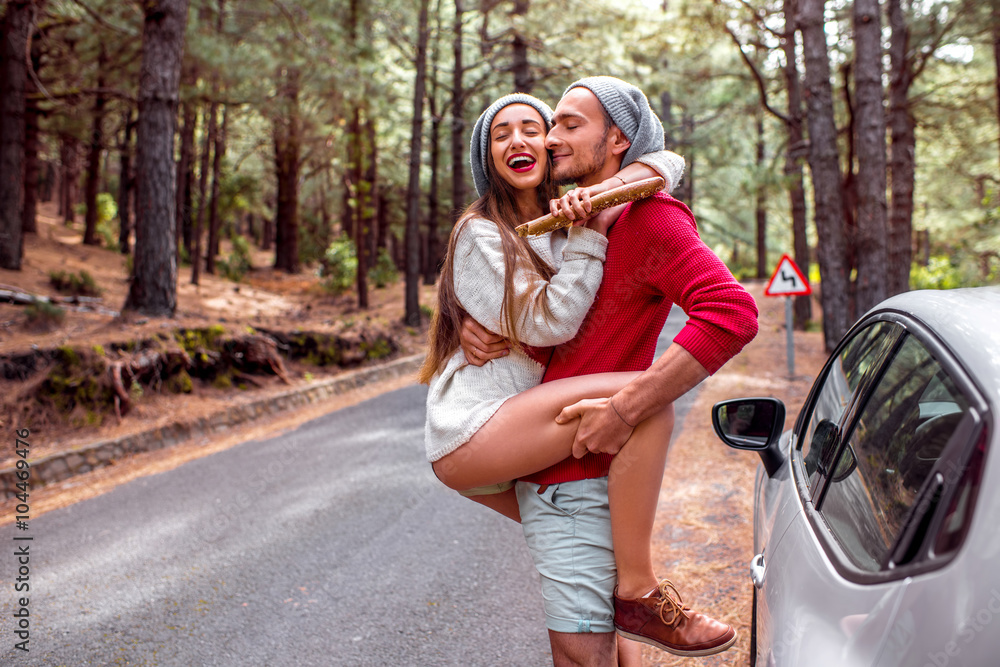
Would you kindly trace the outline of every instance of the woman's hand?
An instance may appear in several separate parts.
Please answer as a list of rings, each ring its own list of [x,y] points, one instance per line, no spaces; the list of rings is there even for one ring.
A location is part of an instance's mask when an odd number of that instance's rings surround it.
[[[461,328],[459,332],[460,344],[468,364],[480,367],[492,360],[509,354],[509,344],[504,338],[488,330],[467,314],[463,318]]]
[[[571,189],[559,199],[550,200],[550,213],[554,216],[562,216],[572,221],[574,226],[586,226],[604,235],[622,213],[626,204],[622,204],[603,211],[591,216],[592,207],[591,198],[617,187],[625,182],[616,176],[595,185]]]

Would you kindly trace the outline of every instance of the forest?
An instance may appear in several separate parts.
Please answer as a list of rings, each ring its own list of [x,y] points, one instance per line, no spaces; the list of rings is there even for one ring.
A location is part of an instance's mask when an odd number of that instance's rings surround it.
[[[5,0],[0,28],[0,268],[19,270],[40,202],[56,202],[60,216],[84,215],[83,244],[108,247],[130,256],[131,280],[124,308],[158,318],[174,314],[178,281],[197,283],[205,273],[239,278],[247,269],[248,248],[273,249],[273,268],[291,274],[317,270],[365,309],[378,270],[404,275],[407,325],[420,325],[419,284],[433,285],[455,216],[474,198],[467,161],[470,130],[481,110],[502,93],[525,91],[555,104],[568,84],[582,76],[609,73],[642,87],[663,123],[668,148],[686,157],[685,178],[673,194],[694,210],[702,237],[740,278],[766,278],[785,252],[819,285],[821,317],[804,297],[795,302],[797,327],[822,319],[825,344],[831,348],[859,314],[887,296],[913,288],[970,286],[1000,282],[1000,1],[958,0],[378,0]]]

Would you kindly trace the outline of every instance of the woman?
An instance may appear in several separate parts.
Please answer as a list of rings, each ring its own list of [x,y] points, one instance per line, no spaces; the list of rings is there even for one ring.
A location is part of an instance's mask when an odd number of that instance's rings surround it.
[[[621,211],[612,211],[571,228],[566,236],[550,235],[522,241],[513,227],[546,211],[555,195],[544,141],[552,111],[542,102],[524,94],[503,97],[483,113],[473,133],[473,165],[482,156],[485,177],[476,179],[481,196],[454,227],[439,285],[438,307],[431,327],[429,352],[420,380],[429,383],[426,446],[436,474],[445,484],[516,520],[518,515],[510,480],[541,470],[570,456],[577,423],[557,424],[554,419],[565,406],[586,398],[608,398],[634,378],[637,373],[609,373],[559,380],[538,388],[551,347],[571,339],[582,323],[601,281],[607,229]],[[619,586],[623,595],[637,597],[657,586],[649,549],[655,502],[674,418],[669,410],[636,425],[626,445],[612,463],[610,477],[618,479],[609,494]],[[457,342],[462,317],[466,312],[485,326],[501,332],[512,342],[511,354],[480,368],[467,365]],[[611,181],[633,182],[656,174],[644,164],[632,164]],[[641,488],[654,504],[637,510],[636,491]]]

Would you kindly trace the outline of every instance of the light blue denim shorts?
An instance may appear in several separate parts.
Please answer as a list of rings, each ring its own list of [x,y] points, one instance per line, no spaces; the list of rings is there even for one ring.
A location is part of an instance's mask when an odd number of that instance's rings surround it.
[[[610,515],[607,492],[607,477],[542,486],[518,481],[516,486],[523,531],[528,547],[540,576],[548,629],[562,633],[613,632],[613,593],[617,578],[612,542]]]

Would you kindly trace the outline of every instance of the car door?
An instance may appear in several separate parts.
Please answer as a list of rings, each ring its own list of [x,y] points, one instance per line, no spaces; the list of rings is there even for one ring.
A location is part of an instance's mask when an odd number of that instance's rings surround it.
[[[760,592],[758,627],[760,664],[793,665],[875,665],[891,633],[896,643],[901,638],[896,616],[912,576],[943,565],[944,560],[929,557],[928,533],[939,528],[952,492],[941,471],[970,457],[977,413],[970,408],[970,386],[931,335],[899,314],[875,316],[850,332],[822,372],[793,431],[790,482],[801,508],[781,534],[764,546],[765,571]]]

